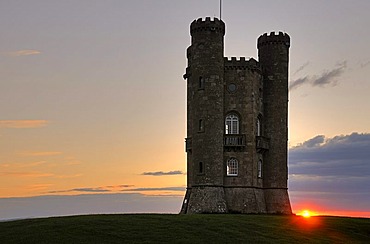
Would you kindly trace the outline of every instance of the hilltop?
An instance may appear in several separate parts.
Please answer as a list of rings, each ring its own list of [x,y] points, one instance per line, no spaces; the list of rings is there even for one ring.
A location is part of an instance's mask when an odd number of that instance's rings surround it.
[[[295,216],[218,214],[192,215],[148,214],[127,214],[117,215],[93,215],[45,218],[20,220],[5,222],[0,222],[0,234],[2,243],[273,243],[305,243],[309,242],[342,243],[370,243],[370,218],[357,218],[321,216],[306,218]]]

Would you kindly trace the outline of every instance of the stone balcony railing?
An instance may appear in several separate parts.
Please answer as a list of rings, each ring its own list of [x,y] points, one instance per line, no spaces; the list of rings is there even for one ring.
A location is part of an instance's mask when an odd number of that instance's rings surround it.
[[[266,151],[269,150],[269,139],[265,137],[261,136],[256,136],[256,148],[258,152],[262,151]]]
[[[224,146],[227,147],[245,147],[246,139],[244,134],[225,134],[224,137]]]

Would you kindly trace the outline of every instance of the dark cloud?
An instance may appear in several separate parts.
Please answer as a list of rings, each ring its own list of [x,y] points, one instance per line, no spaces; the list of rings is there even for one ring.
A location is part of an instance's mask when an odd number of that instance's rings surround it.
[[[182,175],[185,173],[179,170],[174,170],[176,171],[171,171],[165,172],[161,171],[151,172],[143,172],[142,175],[158,176],[173,175]]]
[[[308,200],[329,204],[345,208],[350,209],[364,210],[370,201],[370,177],[370,133],[353,133],[349,135],[342,135],[327,139],[323,136],[319,135],[289,150],[289,188],[293,201]]]
[[[343,61],[343,62],[337,64],[336,67],[331,70],[326,70],[320,75],[310,76],[306,76],[302,78],[297,79],[290,82],[289,89],[292,90],[296,89],[301,86],[305,84],[310,84],[311,86],[315,86],[324,87],[328,85],[334,86],[338,83],[338,78],[343,74],[347,67],[347,61]]]
[[[162,187],[158,188],[139,188],[127,189],[121,191],[184,191],[187,189],[184,187]]]

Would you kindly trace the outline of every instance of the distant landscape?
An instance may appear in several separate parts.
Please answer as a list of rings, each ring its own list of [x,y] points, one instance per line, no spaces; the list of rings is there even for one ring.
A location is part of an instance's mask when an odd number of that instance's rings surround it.
[[[357,218],[322,216],[306,218],[299,216],[257,215],[221,214],[185,215],[163,214],[126,214],[124,215],[92,215],[33,219],[19,220],[0,223],[0,234],[2,243],[309,243],[369,243],[370,237],[370,218]]]

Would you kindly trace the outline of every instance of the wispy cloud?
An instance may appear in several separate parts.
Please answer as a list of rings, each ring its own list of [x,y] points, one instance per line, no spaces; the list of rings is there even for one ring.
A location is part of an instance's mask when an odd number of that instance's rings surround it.
[[[159,176],[176,175],[182,175],[185,173],[179,170],[174,170],[176,171],[171,171],[165,172],[161,171],[149,172],[143,172],[141,175]]]
[[[37,161],[35,162],[18,163],[10,163],[0,164],[0,167],[5,168],[19,169],[20,168],[27,168],[34,167],[47,164],[47,162],[45,161]]]
[[[28,186],[27,185],[27,189],[31,191],[35,191],[44,190],[48,188],[54,184],[33,184]]]
[[[15,172],[9,171],[11,172],[0,172],[0,176],[4,176],[16,177],[23,178],[25,177],[32,178],[49,177],[55,175],[51,173],[36,172],[30,171],[32,172]]]
[[[0,128],[17,128],[15,129],[22,128],[37,128],[46,126],[49,122],[50,121],[44,120],[0,120]]]
[[[309,62],[307,62],[305,63],[298,68],[293,74],[294,75],[298,73],[303,70],[303,69],[309,65]]]
[[[87,187],[75,188],[63,190],[60,190],[45,192],[49,194],[62,193],[81,192],[89,193],[93,192],[98,193],[112,192],[121,191],[123,187],[124,188],[133,187],[134,185],[123,184],[121,185],[112,185],[108,186],[92,187]]]
[[[347,61],[344,61],[339,63],[332,69],[323,71],[322,74],[318,75],[311,76],[307,76],[291,81],[290,84],[289,89],[292,90],[296,89],[301,86],[305,84],[310,84],[311,86],[315,86],[324,87],[329,85],[334,86],[338,83],[338,79],[345,71],[347,67]]]
[[[84,174],[79,173],[79,174],[62,175],[56,175],[55,178],[64,179],[77,178],[82,176]]]
[[[360,67],[363,68],[368,67],[366,66],[370,65],[370,60],[365,61],[361,62],[360,63]]]
[[[310,78],[307,76],[305,76],[305,77],[297,79],[291,82],[289,88],[291,90],[293,90],[299,87],[304,84],[309,83],[311,82]]]
[[[56,151],[41,151],[39,152],[21,152],[20,155],[25,156],[51,156],[58,155],[62,154],[62,152]]]
[[[134,192],[141,191],[185,191],[186,189],[186,187],[165,187],[153,188],[147,187],[149,188],[140,188],[126,189],[121,191],[136,191]]]
[[[9,56],[17,57],[22,56],[37,55],[42,53],[38,50],[32,49],[25,49],[23,50],[19,50],[11,52],[9,52]]]
[[[345,61],[342,62],[337,64],[336,68],[333,69],[328,71],[329,70],[324,71],[321,75],[313,80],[312,83],[313,86],[324,86],[329,84],[334,85],[338,84],[337,83],[337,79],[336,78],[340,77],[343,73],[347,66],[347,62]]]

